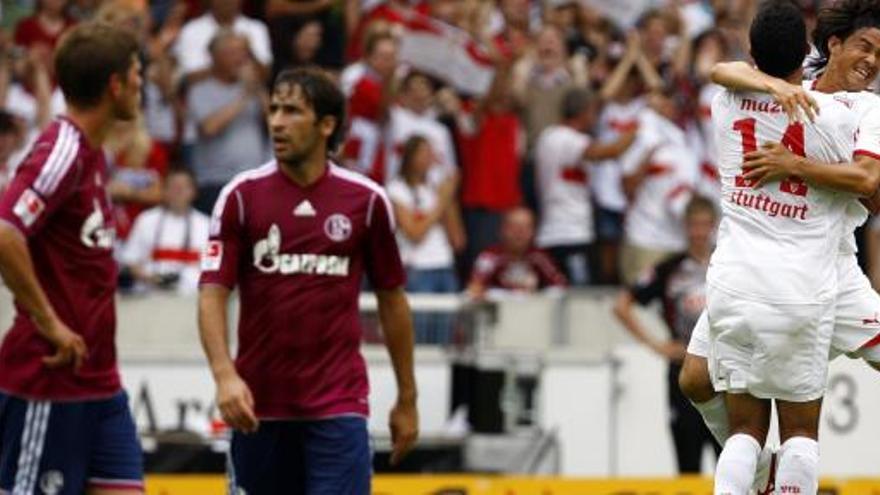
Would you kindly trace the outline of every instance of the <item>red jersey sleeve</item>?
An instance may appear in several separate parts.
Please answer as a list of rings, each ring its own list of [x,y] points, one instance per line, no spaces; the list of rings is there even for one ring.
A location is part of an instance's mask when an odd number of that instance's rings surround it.
[[[235,288],[238,278],[239,262],[243,248],[242,244],[243,210],[243,201],[240,190],[231,184],[222,191],[214,208],[210,223],[209,239],[201,256],[201,270],[200,285],[221,285],[231,289]]]
[[[565,276],[557,267],[554,262],[547,254],[540,250],[536,250],[529,254],[530,261],[536,270],[540,278],[540,286],[544,288],[553,286],[558,287],[563,287],[567,285],[567,280]]]
[[[349,102],[349,110],[352,117],[359,116],[370,120],[377,121],[381,119],[382,113],[382,88],[380,84],[364,76],[356,85]]]
[[[41,136],[18,169],[0,201],[0,219],[12,225],[29,238],[39,232],[53,214],[71,195],[76,188],[80,173],[79,161],[80,137],[67,123],[57,126],[58,132],[52,137]]]
[[[406,276],[401,260],[394,232],[395,228],[393,216],[391,212],[390,202],[384,192],[375,192],[371,198],[367,218],[367,233],[365,261],[366,273],[373,288],[379,290],[389,290],[403,287],[406,282]]]

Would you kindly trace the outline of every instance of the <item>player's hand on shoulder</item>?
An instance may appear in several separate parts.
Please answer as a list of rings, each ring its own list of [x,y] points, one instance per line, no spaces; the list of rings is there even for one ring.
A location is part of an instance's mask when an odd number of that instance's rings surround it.
[[[74,371],[78,371],[88,356],[88,351],[84,339],[73,331],[57,317],[53,317],[43,324],[38,324],[40,334],[50,342],[55,348],[55,352],[51,355],[43,358],[44,365],[50,368],[59,368],[72,365]]]
[[[418,437],[418,413],[415,401],[398,401],[390,413],[389,424],[392,443],[392,453],[390,461],[392,465],[397,465],[414,446]]]
[[[259,423],[254,411],[254,400],[252,394],[247,385],[237,374],[232,373],[217,380],[217,392],[216,401],[224,422],[232,428],[247,433],[251,433],[257,430]]]
[[[768,91],[775,101],[781,105],[791,121],[796,122],[802,122],[804,116],[812,123],[819,112],[819,106],[815,99],[800,85],[796,85],[780,79],[775,79],[768,85]]]

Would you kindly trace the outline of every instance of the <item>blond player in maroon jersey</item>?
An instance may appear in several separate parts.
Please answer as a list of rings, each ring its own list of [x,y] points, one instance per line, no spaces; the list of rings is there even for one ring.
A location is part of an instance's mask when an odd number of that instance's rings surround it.
[[[137,41],[124,31],[107,25],[83,24],[64,36],[55,54],[55,70],[68,110],[41,133],[0,201],[0,274],[15,297],[16,317],[0,348],[0,494],[11,494],[111,495],[143,492],[142,456],[136,430],[117,368],[115,341],[115,300],[117,269],[113,256],[114,230],[112,207],[107,190],[108,168],[101,145],[117,119],[132,120],[139,112],[141,83]]]

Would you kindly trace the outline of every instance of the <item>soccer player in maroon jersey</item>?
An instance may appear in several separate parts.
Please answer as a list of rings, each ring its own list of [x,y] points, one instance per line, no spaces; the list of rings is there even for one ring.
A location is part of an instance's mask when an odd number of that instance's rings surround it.
[[[85,24],[74,29],[62,39],[55,55],[55,70],[68,107],[67,115],[56,119],[38,138],[0,201],[0,274],[15,297],[16,317],[0,348],[0,493],[25,494],[40,493],[105,495],[143,492],[142,457],[135,427],[118,374],[114,341],[116,321],[114,301],[117,271],[113,256],[114,230],[112,210],[107,190],[108,172],[101,145],[116,119],[133,120],[139,111],[141,83],[137,41],[124,31],[108,25]]]
[[[332,164],[327,154],[341,142],[345,99],[337,87],[321,72],[300,69],[281,72],[274,85],[269,116],[275,159],[260,168],[240,174],[223,189],[213,211],[210,241],[203,257],[199,312],[200,335],[217,385],[217,401],[222,417],[233,429],[229,469],[230,493],[269,494],[366,494],[370,492],[371,458],[367,430],[368,390],[366,365],[359,351],[361,339],[358,298],[364,271],[377,295],[381,322],[397,379],[398,399],[390,418],[394,463],[411,448],[417,437],[416,389],[413,368],[413,335],[410,311],[403,289],[406,280],[395,241],[392,208],[383,190],[370,180]],[[238,356],[232,361],[227,342],[227,306],[231,289],[239,288]]]

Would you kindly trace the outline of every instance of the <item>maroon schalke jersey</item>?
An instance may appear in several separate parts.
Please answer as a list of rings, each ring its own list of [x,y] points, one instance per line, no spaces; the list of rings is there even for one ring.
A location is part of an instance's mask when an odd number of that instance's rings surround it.
[[[558,269],[551,258],[543,251],[534,247],[530,248],[523,256],[517,257],[506,252],[499,244],[488,248],[480,253],[475,262],[471,277],[471,282],[478,282],[490,289],[501,289],[515,291],[531,292],[553,286],[564,287],[567,283],[565,276]]]
[[[41,134],[20,166],[0,201],[0,219],[13,226],[25,237],[38,279],[52,306],[62,321],[85,340],[89,355],[78,372],[69,367],[47,369],[41,359],[55,353],[53,345],[41,336],[27,311],[17,303],[14,324],[0,346],[0,390],[21,397],[44,400],[82,400],[112,396],[121,389],[117,366],[115,344],[115,296],[117,269],[112,254],[115,233],[110,200],[105,186],[108,180],[107,165],[102,150],[93,148],[79,129],[69,120],[59,117]]]
[[[351,414],[368,415],[368,383],[365,363],[360,353],[362,331],[359,318],[358,298],[364,271],[374,289],[397,289],[406,283],[394,234],[394,224],[390,203],[383,190],[371,180],[330,163],[321,179],[307,187],[298,186],[273,162],[239,175],[224,188],[215,206],[211,224],[211,236],[203,257],[201,284],[216,284],[239,289],[240,307],[236,369],[254,394],[256,416],[265,419],[312,419]]]

